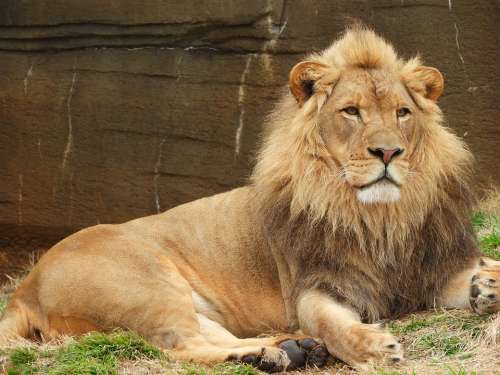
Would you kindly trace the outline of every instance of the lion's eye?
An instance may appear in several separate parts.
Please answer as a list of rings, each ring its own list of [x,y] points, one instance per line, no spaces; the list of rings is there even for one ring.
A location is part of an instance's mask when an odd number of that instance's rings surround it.
[[[348,114],[348,115],[355,116],[359,116],[359,109],[353,106],[350,106],[343,109],[341,110],[344,112]]]
[[[404,117],[410,114],[411,114],[411,112],[408,108],[404,107],[400,108],[396,111],[397,118],[398,117]]]

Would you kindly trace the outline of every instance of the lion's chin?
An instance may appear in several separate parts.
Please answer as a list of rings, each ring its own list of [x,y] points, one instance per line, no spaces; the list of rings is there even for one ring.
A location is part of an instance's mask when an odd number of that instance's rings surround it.
[[[357,192],[357,197],[360,202],[364,204],[383,203],[392,203],[398,201],[400,198],[400,188],[394,184],[388,181],[381,181],[379,182],[364,188],[359,189]]]

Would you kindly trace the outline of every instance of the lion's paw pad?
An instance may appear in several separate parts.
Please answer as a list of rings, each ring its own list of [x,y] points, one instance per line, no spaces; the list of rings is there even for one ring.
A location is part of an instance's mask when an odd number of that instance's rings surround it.
[[[477,274],[473,276],[470,289],[470,304],[472,308],[476,313],[481,314],[494,313],[500,310],[500,266],[495,267],[485,267],[478,272]]]
[[[325,346],[310,338],[306,338],[297,340],[293,339],[286,340],[280,343],[279,347],[286,352],[291,362],[287,369],[289,371],[302,368],[308,366],[321,367],[326,364],[329,354]]]

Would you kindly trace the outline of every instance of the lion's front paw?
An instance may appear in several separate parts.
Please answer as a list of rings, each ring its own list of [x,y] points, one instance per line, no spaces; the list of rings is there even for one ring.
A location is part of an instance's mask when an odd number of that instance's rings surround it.
[[[386,328],[379,324],[360,324],[349,327],[344,338],[346,342],[338,344],[346,349],[347,354],[344,360],[354,367],[360,369],[369,369],[372,365],[385,363],[392,364],[398,363],[404,360],[402,345],[398,341]]]
[[[500,262],[487,259],[482,262],[481,267],[478,273],[472,277],[470,292],[470,303],[473,310],[477,313],[481,314],[494,313],[500,311]]]

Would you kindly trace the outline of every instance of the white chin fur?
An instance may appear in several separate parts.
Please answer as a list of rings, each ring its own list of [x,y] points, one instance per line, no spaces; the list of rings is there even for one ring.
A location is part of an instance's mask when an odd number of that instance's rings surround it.
[[[380,203],[390,203],[398,201],[400,198],[400,189],[396,186],[394,184],[382,181],[366,188],[361,189],[357,191],[357,197],[359,201],[365,204]]]

